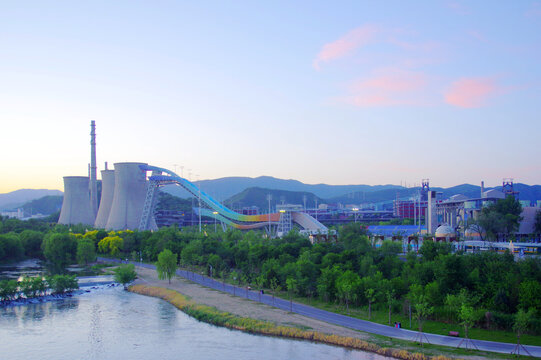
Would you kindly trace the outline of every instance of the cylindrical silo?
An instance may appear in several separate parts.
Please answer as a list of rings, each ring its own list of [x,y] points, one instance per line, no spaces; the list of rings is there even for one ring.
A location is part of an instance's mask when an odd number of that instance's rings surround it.
[[[114,163],[114,175],[115,179],[113,200],[108,220],[106,225],[106,229],[119,230],[129,229],[134,230],[139,228],[143,208],[146,196],[147,183],[146,178],[146,172],[140,169],[139,165],[147,165],[143,163],[128,162],[130,163]]]
[[[95,220],[92,210],[90,201],[89,184],[89,177],[79,176],[67,176],[63,178],[64,180],[64,195],[62,207],[58,223],[67,225],[76,224],[83,224],[93,226]]]
[[[96,228],[104,228],[106,227],[110,212],[113,201],[115,181],[114,170],[101,170],[102,185],[101,198],[99,208],[94,226]]]

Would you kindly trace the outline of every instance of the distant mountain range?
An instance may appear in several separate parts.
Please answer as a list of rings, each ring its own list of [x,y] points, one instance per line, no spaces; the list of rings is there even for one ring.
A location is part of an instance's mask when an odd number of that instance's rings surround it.
[[[218,200],[233,208],[240,208],[250,206],[257,206],[264,210],[268,205],[267,195],[272,194],[271,206],[282,202],[292,204],[304,204],[304,196],[308,207],[313,207],[315,202],[332,204],[339,203],[346,205],[353,204],[388,202],[397,198],[406,199],[415,196],[420,188],[408,188],[396,185],[349,185],[305,184],[296,180],[285,180],[266,176],[256,178],[240,177],[230,177],[211,180],[204,180],[196,183],[206,193]],[[63,192],[57,190],[35,189],[23,189],[0,195],[0,210],[11,210],[24,206],[25,211],[40,212],[45,214],[57,211],[61,206]],[[442,193],[444,198],[448,198],[453,195],[460,194],[473,198],[481,196],[480,186],[468,184],[463,184],[447,188],[431,188]],[[519,193],[520,200],[541,200],[541,185],[529,185],[517,183],[513,186]],[[162,188],[166,192],[177,197],[186,198],[191,196],[179,186],[169,185]],[[28,203],[38,199],[41,201]],[[494,188],[501,190],[501,186]]]
[[[204,180],[196,182],[196,185],[200,186],[201,190],[218,200],[222,201],[242,192],[247,189],[254,187],[267,189],[291,191],[311,193],[321,198],[329,198],[341,196],[353,192],[370,192],[388,189],[402,188],[401,186],[393,185],[378,185],[374,186],[368,185],[339,185],[317,184],[305,184],[296,180],[288,180],[265,176],[255,178],[243,177],[229,177],[211,180]],[[190,196],[186,191],[179,187],[174,185],[165,186],[165,191],[173,195],[181,197],[188,197]]]
[[[321,204],[326,201],[309,192],[293,191],[270,189],[255,187],[251,187],[235,195],[224,201],[224,205],[234,209],[240,209],[244,207],[256,206],[263,210],[268,208],[269,204],[266,196],[271,195],[271,207],[274,208],[275,204],[299,204],[303,205],[306,198],[306,206],[309,208],[315,208],[316,203]]]
[[[58,190],[38,189],[22,189],[7,193],[0,194],[0,209],[5,210],[11,210],[20,207],[26,203],[33,200],[41,198],[45,196],[62,196],[64,193]]]
[[[312,207],[317,199],[318,203],[332,203],[353,204],[387,202],[397,199],[406,199],[415,196],[421,188],[408,188],[396,185],[347,185],[307,184],[294,180],[286,180],[267,177],[248,178],[244,177],[230,177],[213,180],[206,180],[198,182],[202,190],[219,201],[223,201],[228,205],[236,208],[247,206],[258,206],[263,208],[267,207],[266,195],[270,193],[273,197],[272,204],[283,202],[297,204],[303,204],[303,196],[307,196],[307,206]],[[464,184],[446,188],[434,187],[430,189],[442,193],[444,198],[459,194],[474,198],[482,196],[480,186],[468,184]],[[520,200],[541,200],[541,185],[529,185],[517,183],[513,186],[519,193]],[[176,196],[186,198],[191,196],[179,186],[171,185],[165,187],[164,191]],[[501,190],[501,186],[494,188]],[[484,190],[492,189],[488,187]]]

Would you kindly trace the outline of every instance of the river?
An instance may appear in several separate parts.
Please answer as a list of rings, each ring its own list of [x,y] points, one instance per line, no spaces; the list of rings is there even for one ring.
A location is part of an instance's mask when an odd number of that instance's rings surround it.
[[[308,342],[248,334],[200,322],[186,315],[165,301],[128,292],[119,287],[101,287],[90,292],[61,300],[44,303],[0,308],[0,337],[2,358],[12,360],[25,359],[123,359],[127,360],[144,359],[233,359],[237,360],[296,359],[387,359],[379,355]]]

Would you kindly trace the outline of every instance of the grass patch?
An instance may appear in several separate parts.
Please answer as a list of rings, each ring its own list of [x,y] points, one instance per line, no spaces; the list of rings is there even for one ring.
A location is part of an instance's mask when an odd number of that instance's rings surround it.
[[[294,301],[332,312],[385,325],[388,325],[388,312],[385,310],[378,310],[372,309],[371,320],[368,319],[368,307],[357,307],[349,306],[349,314],[343,305],[325,302],[314,298],[310,299],[302,297],[293,297]],[[469,333],[469,339],[511,343],[516,343],[516,334],[513,332],[498,330],[491,330],[476,328],[470,328]],[[427,320],[423,327],[423,332],[442,335],[448,335],[449,331],[458,331],[461,337],[464,333],[464,328],[458,324],[454,324],[435,321]],[[398,313],[392,313],[391,320],[391,325],[395,322],[400,322],[403,328],[418,331],[417,323],[412,317],[412,327],[409,326],[409,317]],[[530,345],[541,346],[541,336],[537,336],[525,334],[521,336],[521,343],[525,345]],[[289,301],[289,297],[286,292],[276,293],[276,296]]]
[[[299,329],[304,330],[312,330],[313,328],[304,325],[291,322],[286,322],[283,324],[287,325],[292,326]]]
[[[150,296],[157,297],[167,301],[182,311],[198,320],[212,324],[250,333],[306,340],[332,345],[342,346],[353,349],[371,352],[400,359],[409,360],[446,360],[451,358],[439,355],[431,357],[421,353],[412,353],[405,350],[382,347],[356,338],[334,335],[330,335],[314,331],[285,326],[277,325],[271,322],[236,316],[230,313],[220,311],[217,309],[209,306],[198,304],[190,300],[185,296],[175,291],[163,288],[143,285],[134,285],[129,288],[130,291],[140,294]]]

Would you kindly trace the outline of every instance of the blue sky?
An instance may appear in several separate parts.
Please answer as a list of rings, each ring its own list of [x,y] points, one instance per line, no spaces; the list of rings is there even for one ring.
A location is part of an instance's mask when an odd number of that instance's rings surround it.
[[[89,122],[97,121],[99,167],[105,162],[139,161],[169,168],[184,166],[184,175],[202,179],[223,177],[268,175],[311,183],[350,184],[418,183],[428,177],[434,186],[450,186],[463,183],[498,185],[503,177],[513,177],[516,182],[539,183],[541,82],[541,1],[492,2],[434,1],[268,2],[220,2],[126,1],[108,2],[38,1],[34,2],[4,2],[0,9],[0,113],[3,175],[0,179],[0,193],[22,188],[62,188],[62,175],[86,175],[89,158]]]

